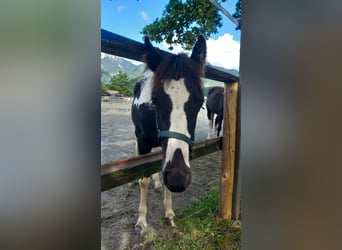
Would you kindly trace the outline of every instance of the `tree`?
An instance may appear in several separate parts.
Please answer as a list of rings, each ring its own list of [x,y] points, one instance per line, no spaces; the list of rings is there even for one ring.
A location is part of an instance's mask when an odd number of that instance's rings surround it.
[[[144,27],[142,33],[147,36],[152,40],[157,42],[161,42],[165,41],[170,45],[170,49],[172,49],[172,45],[177,44],[181,44],[184,49],[191,49],[200,33],[208,37],[212,34],[218,33],[218,28],[222,27],[222,17],[214,6],[207,0],[189,0],[185,1],[179,0],[170,0],[166,6],[161,18],[157,18],[154,22]],[[237,0],[236,12],[232,15],[240,21],[241,16],[241,0]],[[217,2],[222,3],[228,1],[226,0],[220,0]]]
[[[238,20],[240,23],[241,21],[241,0],[238,0],[235,6],[236,11],[232,16]]]
[[[111,77],[108,88],[111,90],[115,90],[119,92],[121,94],[125,96],[132,96],[133,94],[133,92],[131,88],[129,88],[129,84],[130,82],[128,77],[126,73],[121,71],[118,72],[118,73]]]
[[[108,90],[107,89],[107,88],[103,81],[101,80],[101,92]],[[101,69],[101,77],[102,79],[103,73],[103,72]]]

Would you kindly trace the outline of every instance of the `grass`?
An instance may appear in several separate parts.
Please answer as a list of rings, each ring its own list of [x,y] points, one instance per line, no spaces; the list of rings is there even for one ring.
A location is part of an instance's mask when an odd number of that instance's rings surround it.
[[[218,217],[217,212],[219,197],[219,191],[218,187],[213,187],[206,195],[206,196],[183,209],[176,212],[176,228],[172,228],[166,225],[163,220],[160,221],[161,225],[164,225],[166,232],[149,232],[144,235],[142,245],[143,249],[159,249],[172,250],[177,249],[181,250],[186,249],[224,249],[233,250],[240,249],[240,238],[241,230],[238,228],[232,228],[231,223]]]

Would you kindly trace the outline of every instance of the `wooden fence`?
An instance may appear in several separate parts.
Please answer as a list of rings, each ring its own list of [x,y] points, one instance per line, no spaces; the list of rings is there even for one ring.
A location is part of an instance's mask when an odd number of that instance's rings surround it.
[[[240,191],[239,165],[240,143],[240,88],[239,77],[230,73],[211,66],[206,66],[206,78],[223,82],[225,83],[225,90],[223,134],[223,138],[217,138],[196,143],[191,156],[194,159],[222,149],[222,167],[220,185],[220,200],[219,213],[222,218],[229,220],[234,219],[238,219],[240,214]],[[101,166],[101,192],[124,184],[139,178],[150,175],[161,170],[162,155],[160,153],[153,153],[121,160],[105,164]],[[141,61],[144,50],[143,44],[101,29],[101,51],[105,53],[122,57],[134,60]],[[168,52],[158,50],[162,54],[168,54]]]

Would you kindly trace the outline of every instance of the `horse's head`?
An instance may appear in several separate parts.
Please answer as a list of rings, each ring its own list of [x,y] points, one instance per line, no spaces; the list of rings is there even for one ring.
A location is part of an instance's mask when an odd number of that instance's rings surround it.
[[[204,71],[206,54],[206,43],[203,36],[199,36],[190,57],[185,54],[172,55],[164,57],[159,54],[157,50],[153,48],[148,38],[145,38],[145,48],[146,52],[144,58],[147,67],[154,72],[153,80],[152,101],[156,107],[156,117],[157,127],[160,131],[160,138],[163,154],[163,178],[165,186],[172,192],[182,192],[190,185],[191,181],[190,158],[190,149],[193,145],[197,116],[200,109],[203,103],[204,99],[200,77],[204,75]]]

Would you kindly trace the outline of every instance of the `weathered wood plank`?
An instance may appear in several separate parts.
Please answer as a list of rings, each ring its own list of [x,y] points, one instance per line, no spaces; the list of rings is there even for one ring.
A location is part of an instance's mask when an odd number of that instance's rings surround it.
[[[122,57],[138,61],[142,61],[142,56],[144,52],[144,47],[143,43],[138,42],[105,30],[101,28],[101,51],[105,53]],[[223,82],[229,83],[233,83],[239,81],[239,77],[220,69],[218,69],[210,65],[206,65],[206,78]],[[172,53],[157,49],[161,55],[167,55]]]
[[[206,78],[222,82],[229,83],[233,83],[239,80],[239,77],[231,74],[222,70],[216,68],[212,66],[208,66],[207,64],[206,69],[205,76]]]
[[[241,185],[240,162],[240,155],[241,133],[241,86],[240,82],[238,83],[237,110],[236,132],[235,148],[235,159],[234,176],[233,197],[233,211],[232,213],[233,219],[237,220],[240,219],[240,215],[241,209],[240,207],[241,203]]]
[[[124,159],[114,162],[107,164],[101,166],[101,191],[103,191],[122,185],[140,178],[149,176],[156,172],[160,171],[161,169],[162,155],[159,153],[151,153],[145,155]]]
[[[224,99],[224,111],[223,134],[222,157],[222,167],[220,185],[220,204],[219,213],[222,218],[228,220],[232,220],[233,193],[234,181],[235,154],[236,132],[237,112],[238,82],[231,84],[225,84]]]
[[[118,161],[105,164],[101,166],[101,191],[103,191],[125,184],[140,178],[150,176],[156,172],[161,171],[162,157],[162,152],[155,152],[147,154],[130,158],[124,159]],[[191,154],[191,158],[195,159],[208,154],[215,152],[219,150],[222,143],[220,138],[215,138],[213,139],[197,142]]]

